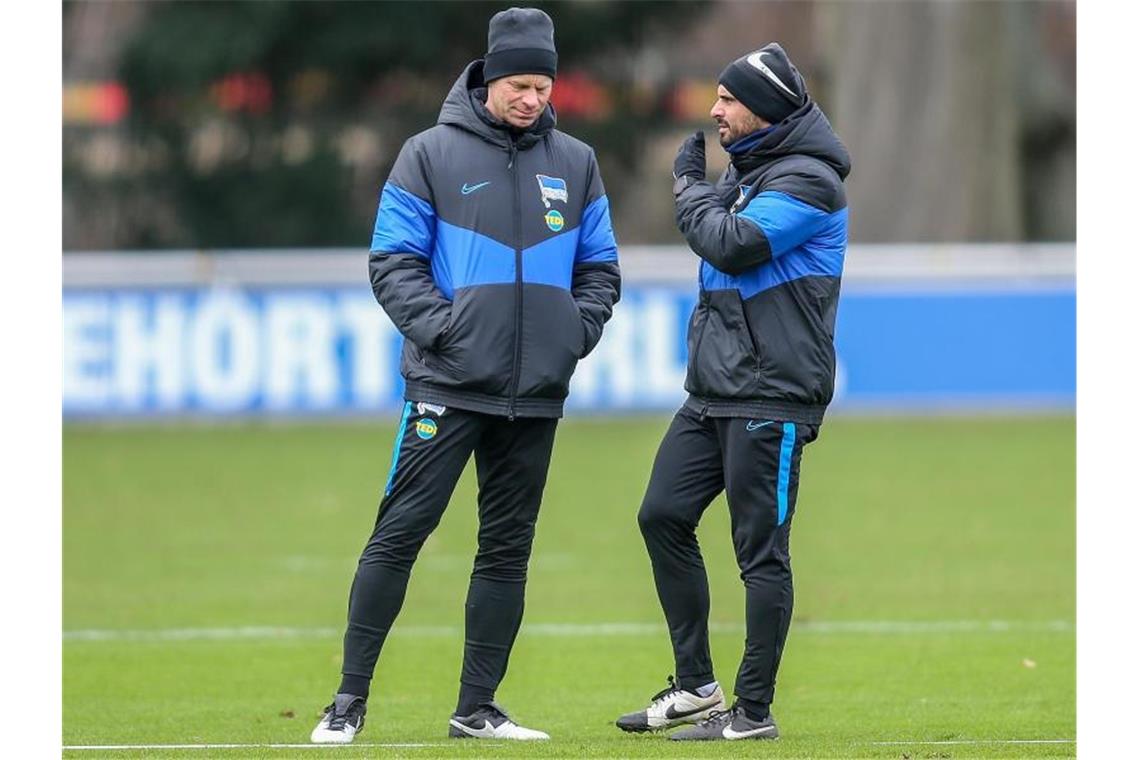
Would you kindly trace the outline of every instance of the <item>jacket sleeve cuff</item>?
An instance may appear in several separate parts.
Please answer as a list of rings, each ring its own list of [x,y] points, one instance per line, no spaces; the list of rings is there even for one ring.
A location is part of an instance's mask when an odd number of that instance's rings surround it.
[[[673,194],[675,198],[698,180],[691,176],[687,175],[683,175],[675,180],[673,187]]]

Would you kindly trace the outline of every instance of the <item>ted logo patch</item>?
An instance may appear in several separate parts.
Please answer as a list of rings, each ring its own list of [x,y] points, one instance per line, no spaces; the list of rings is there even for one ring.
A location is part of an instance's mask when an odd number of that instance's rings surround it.
[[[434,438],[438,431],[438,424],[434,419],[428,418],[417,421],[415,428],[417,434],[421,439],[428,440]]]
[[[565,222],[564,218],[560,212],[556,210],[550,210],[545,214],[544,219],[549,229],[555,232],[559,232],[563,229]]]

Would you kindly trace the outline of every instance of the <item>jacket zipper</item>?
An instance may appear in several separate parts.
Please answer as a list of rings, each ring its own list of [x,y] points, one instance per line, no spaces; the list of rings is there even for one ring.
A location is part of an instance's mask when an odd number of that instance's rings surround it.
[[[740,301],[742,318],[748,334],[749,344],[753,350],[754,364],[754,369],[758,376],[760,371],[760,354],[758,345],[747,314],[743,298],[741,296]],[[755,178],[743,196],[738,199],[739,208],[745,207],[755,196],[760,183]],[[739,187],[745,185],[744,180],[747,175],[738,176],[735,186]],[[734,213],[738,206],[734,203],[733,210],[729,213]]]
[[[759,374],[760,368],[760,362],[759,353],[747,314],[744,309],[743,299],[740,299],[741,309],[741,313],[745,328],[748,334],[748,340],[753,350],[753,356],[755,361],[754,368],[757,374]],[[704,322],[690,361],[696,366],[699,352],[708,321],[708,314]],[[705,419],[709,407],[709,403],[707,399],[701,398],[702,404],[700,415],[700,419]],[[741,200],[750,200],[756,190],[758,183],[754,181],[745,195]],[[703,286],[703,280],[700,281],[700,291],[702,302],[706,292]],[[743,182],[743,175],[740,175],[733,185],[739,187]],[[698,278],[703,274],[703,267],[707,265],[707,262],[701,261]],[[707,302],[700,304],[707,309]]]
[[[517,146],[512,138],[510,145],[510,155],[508,167],[512,174],[514,205],[513,209],[516,277],[515,281],[516,303],[514,357],[508,408],[508,420],[513,422],[515,418],[515,408],[521,372],[521,329],[523,314],[522,300],[523,296],[522,264],[521,239],[521,201],[518,180],[518,170],[515,164],[517,157]]]

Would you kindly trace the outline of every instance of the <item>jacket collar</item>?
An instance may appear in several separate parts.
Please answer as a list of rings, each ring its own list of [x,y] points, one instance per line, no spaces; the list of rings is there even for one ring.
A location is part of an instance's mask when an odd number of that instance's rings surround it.
[[[763,137],[776,129],[778,125],[770,125],[770,126],[760,129],[742,137],[726,146],[725,149],[729,154],[733,156],[746,154],[759,144]]]
[[[744,137],[727,147],[732,165],[742,174],[747,174],[775,160],[794,155],[810,156],[829,164],[842,179],[848,175],[851,167],[850,158],[846,148],[835,133],[821,109],[809,98],[805,104],[784,120],[773,126]]]

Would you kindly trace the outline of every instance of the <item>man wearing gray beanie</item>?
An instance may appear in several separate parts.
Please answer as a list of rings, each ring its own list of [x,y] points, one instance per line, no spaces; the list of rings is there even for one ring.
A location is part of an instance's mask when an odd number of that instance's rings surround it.
[[[690,322],[686,399],[660,444],[638,516],[672,643],[676,677],[641,710],[618,718],[618,728],[640,732],[694,723],[669,737],[675,740],[775,739],[779,732],[770,710],[779,665],[792,614],[792,581],[789,546],[804,447],[816,438],[833,393],[835,376],[834,329],[847,236],[847,205],[843,181],[851,169],[849,156],[782,47],[774,42],[732,61],[722,72],[711,113],[731,165],[715,184],[707,182],[703,131],[686,139],[673,165],[677,228],[700,261],[698,301]],[[708,641],[709,588],[695,531],[704,511],[720,492],[726,493],[735,552],[745,589],[746,642],[734,689],[736,701],[729,708],[714,673]]]
[[[375,526],[360,558],[351,587],[340,685],[310,739],[316,743],[349,743],[363,727],[372,677],[381,649],[401,607],[415,558],[442,516],[465,465],[474,456],[478,481],[478,548],[467,594],[464,654],[457,705],[447,724],[449,737],[543,741],[548,734],[516,724],[494,700],[522,620],[527,569],[557,424],[576,364],[596,346],[620,292],[620,275],[608,201],[592,148],[557,129],[550,97],[557,68],[553,23],[541,9],[510,8],[491,18],[486,57],[468,64],[447,95],[435,126],[406,140],[382,189],[369,258],[370,278],[375,297],[404,339],[401,364],[406,399]]]
[[[488,49],[484,58],[483,77],[486,83],[508,75],[521,73],[538,74],[555,79],[557,67],[557,56],[553,36],[553,23],[547,14],[536,8],[512,8],[496,14],[490,21],[488,36]]]

